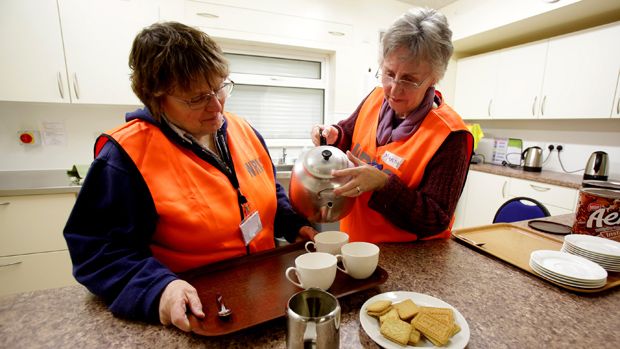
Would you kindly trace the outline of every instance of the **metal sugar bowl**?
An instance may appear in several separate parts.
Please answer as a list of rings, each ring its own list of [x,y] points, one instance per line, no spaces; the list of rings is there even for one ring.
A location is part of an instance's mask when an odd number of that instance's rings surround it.
[[[323,223],[336,222],[345,216],[351,211],[355,198],[335,195],[333,191],[349,181],[350,177],[344,177],[336,178],[331,175],[332,170],[344,169],[354,166],[341,150],[332,146],[322,145],[310,149],[300,155],[292,170],[289,192],[291,202],[296,211],[309,219],[312,223]]]

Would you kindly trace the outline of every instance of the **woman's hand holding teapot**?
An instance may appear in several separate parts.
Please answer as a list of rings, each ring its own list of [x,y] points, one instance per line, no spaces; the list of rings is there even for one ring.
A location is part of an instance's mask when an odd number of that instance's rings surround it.
[[[383,188],[389,179],[389,175],[385,173],[373,166],[367,164],[355,156],[350,151],[346,151],[347,158],[356,166],[350,168],[339,170],[333,170],[331,174],[335,177],[344,177],[348,176],[352,177],[349,181],[340,187],[334,190],[334,194],[351,197],[355,197],[360,195],[364,192],[377,190]]]
[[[338,137],[338,129],[333,126],[329,125],[315,125],[311,131],[311,139],[315,146],[320,146],[320,136],[322,135],[325,139],[327,144],[333,144],[337,141]]]

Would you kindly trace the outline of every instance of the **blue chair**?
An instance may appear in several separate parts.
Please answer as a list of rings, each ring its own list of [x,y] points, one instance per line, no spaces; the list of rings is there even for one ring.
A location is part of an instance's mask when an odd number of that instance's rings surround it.
[[[523,197],[517,197],[509,200],[502,204],[494,216],[493,223],[507,223],[538,218],[546,217],[550,216],[550,214],[546,207],[541,203],[534,199]]]

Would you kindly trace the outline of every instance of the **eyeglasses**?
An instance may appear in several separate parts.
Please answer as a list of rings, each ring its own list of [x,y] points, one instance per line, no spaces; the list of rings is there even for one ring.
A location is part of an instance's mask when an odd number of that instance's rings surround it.
[[[187,105],[189,109],[194,110],[199,110],[205,108],[212,100],[212,98],[222,99],[227,98],[231,95],[235,83],[231,80],[226,80],[219,89],[214,92],[208,93],[203,94],[192,98],[188,100],[183,99],[178,97],[172,96],[171,97],[181,102],[183,102]]]
[[[397,81],[394,77],[387,74],[383,74],[378,71],[375,76],[378,80],[379,78],[383,85],[400,85],[404,90],[408,91],[418,89],[427,81],[430,75],[420,82],[416,82],[408,80],[398,79]]]

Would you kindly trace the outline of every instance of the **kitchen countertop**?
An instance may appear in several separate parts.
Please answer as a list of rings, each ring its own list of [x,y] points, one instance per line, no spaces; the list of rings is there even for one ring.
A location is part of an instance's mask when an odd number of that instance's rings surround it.
[[[0,171],[0,196],[32,195],[43,194],[78,193],[81,186],[71,181],[65,170],[24,170],[22,171]]]
[[[471,333],[468,348],[616,348],[620,340],[620,331],[616,328],[620,321],[620,289],[616,288],[597,294],[579,294],[565,290],[493,257],[478,252],[454,239],[395,244],[381,244],[380,266],[390,274],[385,283],[375,288],[341,298],[342,316],[340,337],[341,348],[379,348],[362,329],[359,322],[359,309],[366,300],[379,293],[398,290],[419,292],[440,298],[458,309],[468,322]],[[62,288],[30,292],[0,297],[0,348],[111,348],[159,347],[202,348],[206,347],[229,348],[285,348],[286,324],[284,317],[236,333],[218,337],[204,337],[184,333],[177,329],[116,318],[107,310],[103,302],[80,285]],[[572,225],[573,214],[546,218]]]
[[[0,196],[29,195],[43,194],[76,193],[80,191],[80,186],[71,180],[67,175],[65,170],[24,170],[22,171],[0,171]],[[582,176],[578,175],[574,175],[544,170],[540,173],[526,172],[520,169],[516,169],[488,164],[471,164],[470,170],[529,180],[577,189],[581,187]],[[291,173],[290,169],[291,165],[287,167],[279,168],[277,175],[277,179],[282,180],[286,180],[290,179]]]
[[[504,166],[488,164],[470,164],[470,170],[489,173],[504,176],[534,181],[549,184],[577,189],[581,187],[583,176],[581,175],[570,174],[545,170],[544,169],[540,172],[528,172],[521,169],[516,169]]]

